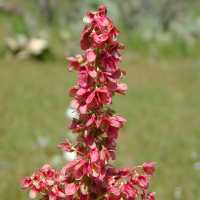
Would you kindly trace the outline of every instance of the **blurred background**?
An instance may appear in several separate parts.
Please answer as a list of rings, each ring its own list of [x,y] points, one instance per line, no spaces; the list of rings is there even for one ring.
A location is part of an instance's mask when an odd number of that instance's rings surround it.
[[[0,0],[0,117],[0,200],[7,200],[15,199],[22,200],[28,199],[26,192],[22,192],[19,184],[22,177],[31,173],[45,163],[49,163],[58,168],[73,157],[63,153],[55,146],[66,137],[73,138],[67,127],[71,115],[68,109],[70,100],[66,91],[75,81],[76,75],[67,71],[65,57],[80,52],[79,43],[79,36],[83,26],[82,17],[87,10],[95,9],[102,3],[108,7],[109,14],[121,32],[120,40],[127,46],[123,54],[123,61],[121,66],[128,72],[125,81],[129,85],[129,90],[126,96],[115,97],[113,107],[129,120],[121,132],[118,149],[117,166],[129,166],[148,161],[155,161],[157,165],[157,172],[152,181],[151,189],[157,193],[157,199],[168,200],[200,200],[200,142],[199,138],[200,134],[200,95],[199,91],[200,83],[200,0],[113,0],[27,0]]]

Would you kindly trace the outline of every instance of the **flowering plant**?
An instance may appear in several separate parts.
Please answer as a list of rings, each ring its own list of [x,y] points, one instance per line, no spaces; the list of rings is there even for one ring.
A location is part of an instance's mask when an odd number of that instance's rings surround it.
[[[68,58],[69,64],[69,70],[76,70],[78,73],[78,80],[75,86],[70,89],[69,93],[73,98],[71,105],[78,113],[78,117],[72,119],[70,128],[74,134],[77,134],[77,140],[74,145],[67,139],[59,145],[62,150],[68,152],[76,152],[77,156],[75,160],[68,162],[59,172],[46,164],[39,170],[29,177],[24,178],[22,182],[22,187],[30,189],[30,197],[33,198],[39,196],[44,200],[134,200],[138,199],[147,200],[155,200],[154,193],[147,190],[149,185],[150,178],[153,174],[155,169],[154,163],[144,163],[143,165],[130,168],[123,168],[117,169],[108,161],[115,160],[116,145],[119,129],[123,126],[126,121],[123,117],[115,113],[108,105],[112,103],[112,98],[116,93],[121,94],[125,94],[127,90],[126,84],[119,82],[126,73],[118,67],[121,60],[120,50],[124,48],[122,44],[118,42],[116,38],[119,32],[112,22],[107,16],[107,10],[105,6],[100,6],[98,10],[94,12],[88,12],[84,18],[86,25],[81,34],[80,45],[82,50],[84,50],[84,54]]]

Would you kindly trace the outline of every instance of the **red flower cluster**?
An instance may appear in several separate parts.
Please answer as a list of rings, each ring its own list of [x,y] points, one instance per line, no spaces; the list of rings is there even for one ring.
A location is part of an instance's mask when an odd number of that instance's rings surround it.
[[[119,130],[124,124],[127,121],[122,117],[114,113],[114,111],[106,106],[112,103],[112,98],[116,93],[125,95],[127,88],[126,84],[119,82],[126,73],[119,68],[119,63],[121,59],[119,51],[124,46],[115,39],[119,32],[112,22],[107,16],[107,11],[105,6],[100,6],[99,11],[87,13],[84,19],[86,25],[81,35],[80,45],[85,54],[68,58],[69,64],[69,69],[78,71],[78,80],[76,85],[70,89],[69,93],[73,98],[71,105],[78,113],[79,117],[72,120],[70,127],[73,133],[77,134],[77,142],[74,144],[67,140],[59,145],[62,150],[68,152],[76,152],[77,159],[68,163],[59,171],[52,169],[49,165],[45,165],[38,171],[31,176],[24,179],[22,184],[24,188],[30,188],[30,197],[34,198],[39,194],[42,199],[57,200],[132,200],[140,199],[145,200],[155,200],[154,194],[147,191],[149,184],[150,178],[153,174],[155,169],[154,163],[145,163],[141,166],[130,168],[117,169],[108,162],[115,158],[116,142]]]

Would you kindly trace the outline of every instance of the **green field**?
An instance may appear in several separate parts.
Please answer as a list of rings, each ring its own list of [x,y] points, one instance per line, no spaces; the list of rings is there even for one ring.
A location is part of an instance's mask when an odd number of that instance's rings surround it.
[[[152,190],[157,191],[157,200],[200,200],[200,123],[199,119],[200,113],[200,60],[170,60],[172,61],[136,58],[130,53],[125,55],[123,66],[127,71],[127,76],[124,82],[128,83],[129,89],[127,96],[114,97],[114,108],[129,120],[123,129],[121,133],[118,150],[118,156],[116,164],[120,166],[128,166],[141,163],[145,161],[155,161],[157,164],[157,172],[152,181]],[[9,60],[0,61],[0,180],[0,200],[24,200],[29,198],[26,193],[22,192],[19,184],[20,180],[23,176],[28,175],[43,164],[52,161],[52,157],[60,153],[56,146],[59,142],[63,140],[68,132],[65,115],[65,111],[69,104],[70,100],[67,95],[67,90],[73,83],[75,79],[74,74],[67,72],[65,61],[42,62]],[[37,141],[41,137],[50,139],[48,145],[42,148]]]

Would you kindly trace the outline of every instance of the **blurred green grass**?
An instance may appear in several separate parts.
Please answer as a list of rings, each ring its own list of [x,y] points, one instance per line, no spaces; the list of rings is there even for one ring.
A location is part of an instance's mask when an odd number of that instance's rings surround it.
[[[128,95],[115,97],[113,107],[120,113],[128,119],[128,122],[121,132],[118,150],[118,154],[116,165],[122,166],[139,164],[145,161],[153,161],[157,162],[157,171],[155,176],[152,181],[152,190],[157,191],[157,199],[168,200],[179,199],[175,197],[178,189],[182,191],[181,200],[191,200],[200,198],[200,191],[199,187],[200,177],[200,171],[194,169],[194,163],[200,162],[200,143],[199,139],[200,125],[199,121],[200,107],[200,95],[199,91],[200,81],[200,61],[187,59],[175,60],[158,60],[136,57],[131,53],[127,53],[122,64],[127,71],[127,76],[125,80],[129,87]],[[72,85],[75,80],[75,74],[66,72],[66,62],[58,61],[46,62],[7,60],[0,60],[0,107],[0,176],[1,180],[0,185],[0,199],[4,200],[17,199],[23,200],[28,199],[27,194],[21,190],[19,183],[21,178],[32,173],[37,168],[46,163],[50,162],[53,155],[61,153],[56,146],[66,135],[68,131],[64,113],[69,104],[70,100],[66,93],[67,89]],[[41,136],[50,138],[50,142],[46,148],[42,148],[38,146],[37,139]],[[196,158],[191,157],[195,152]]]

